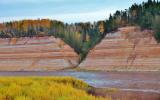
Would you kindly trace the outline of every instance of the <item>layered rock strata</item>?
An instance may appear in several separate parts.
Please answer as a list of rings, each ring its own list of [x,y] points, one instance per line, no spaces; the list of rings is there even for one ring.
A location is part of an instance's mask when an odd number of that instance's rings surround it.
[[[16,38],[8,39],[10,38],[4,39],[0,39],[0,71],[48,71],[59,70],[63,69],[77,66],[79,61],[79,57],[78,56],[73,49],[62,41],[62,40],[54,38],[55,37],[35,37],[31,38],[25,37],[23,38]]]
[[[126,27],[124,28],[120,28],[118,31],[118,32],[108,34],[104,39],[101,43],[100,43],[92,50],[90,52],[86,59],[78,66],[82,69],[91,70],[111,71],[160,71],[160,44],[157,43],[153,36],[153,32],[148,30],[144,31],[140,31],[140,29],[136,27]]]

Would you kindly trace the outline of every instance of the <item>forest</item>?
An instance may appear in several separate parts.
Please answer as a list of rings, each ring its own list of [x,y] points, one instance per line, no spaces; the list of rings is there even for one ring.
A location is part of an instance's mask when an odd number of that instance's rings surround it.
[[[5,22],[1,24],[0,25],[0,37],[3,38],[10,38],[29,37],[50,36],[54,36],[63,40],[73,48],[80,56],[82,61],[86,56],[90,49],[91,49],[104,38],[106,34],[115,31],[120,27],[131,26],[140,26],[142,30],[147,29],[152,30],[156,33],[154,35],[157,41],[160,42],[160,2],[155,0],[149,0],[146,2],[141,3],[143,4],[134,4],[129,8],[122,11],[117,11],[113,14],[110,14],[109,18],[106,20],[96,22],[92,23],[88,22],[84,23],[76,23],[68,24],[60,21],[47,19],[27,20],[15,21],[9,22]]]
[[[142,30],[146,29],[153,30],[155,33],[155,37],[159,43],[160,39],[160,2],[155,0],[149,0],[146,2],[141,3],[143,4],[136,4],[136,3],[132,5],[129,9],[125,9],[124,11],[117,11],[112,15],[110,15],[109,19],[105,21],[105,33],[107,33],[111,31],[113,31],[120,27],[131,26],[140,26]]]
[[[0,31],[1,29],[0,36],[2,38],[10,38],[29,37],[36,37],[49,36],[53,36],[59,38],[60,38],[65,41],[65,43],[69,44],[76,52],[80,55],[81,59],[85,58],[85,57],[89,50],[91,48],[101,40],[103,35],[104,35],[104,23],[100,21],[100,22],[92,24],[88,22],[89,23],[83,23],[67,24],[60,21],[45,19],[39,19],[37,20],[28,20],[16,21],[4,23],[0,25]]]

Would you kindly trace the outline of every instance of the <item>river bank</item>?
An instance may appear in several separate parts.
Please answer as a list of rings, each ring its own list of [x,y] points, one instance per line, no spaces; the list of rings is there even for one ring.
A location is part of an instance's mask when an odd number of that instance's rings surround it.
[[[89,91],[94,95],[106,97],[111,96],[113,100],[155,100],[159,100],[160,98],[160,73],[158,72],[101,72],[103,71],[99,72],[93,71],[95,72],[89,71],[59,71],[55,72],[0,72],[0,76],[4,76],[2,77],[9,76],[69,76],[77,78],[84,81],[90,85],[91,86],[95,88],[93,91]],[[108,90],[109,88],[109,92]]]

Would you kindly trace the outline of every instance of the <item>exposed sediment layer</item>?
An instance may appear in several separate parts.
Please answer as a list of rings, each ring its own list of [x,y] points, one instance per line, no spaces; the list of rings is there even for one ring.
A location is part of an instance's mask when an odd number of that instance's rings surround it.
[[[97,45],[94,49],[90,51],[89,55],[87,57],[79,66],[81,69],[93,70],[112,71],[160,71],[160,44],[157,43],[153,36],[153,32],[151,31],[145,30],[147,31],[141,31],[136,27],[126,27],[124,28],[120,28],[118,32],[112,33],[107,35],[101,43]]]
[[[36,37],[30,38],[26,37],[22,38],[16,38],[8,39],[10,38],[4,39],[0,39],[0,71],[49,71],[65,69],[65,68],[74,67],[78,65],[79,58],[78,56],[72,48],[59,39],[57,39],[51,36],[52,37]]]

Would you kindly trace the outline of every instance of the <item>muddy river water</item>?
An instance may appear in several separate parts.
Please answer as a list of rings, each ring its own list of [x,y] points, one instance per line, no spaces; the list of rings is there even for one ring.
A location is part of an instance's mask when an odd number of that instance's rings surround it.
[[[141,96],[145,96],[146,97],[146,100],[160,100],[160,72],[92,72],[78,71],[80,72],[74,71],[60,71],[56,72],[0,72],[0,76],[72,76],[82,80],[86,82],[90,85],[94,87],[101,88],[117,88],[123,91],[124,92],[123,94],[126,94],[130,92],[130,94],[128,95],[135,94],[133,95],[138,94],[136,95],[138,99],[136,100],[141,100],[145,99],[144,97],[142,98]],[[121,92],[120,94],[115,94],[118,95],[123,96]],[[137,99],[133,99],[135,100]],[[155,97],[152,97],[153,96]]]

